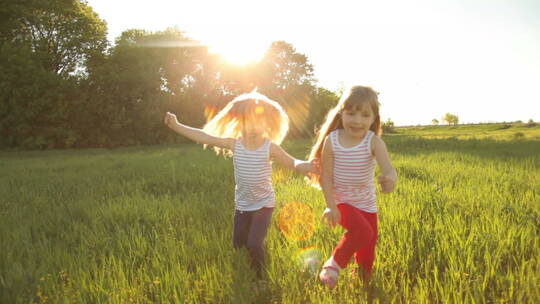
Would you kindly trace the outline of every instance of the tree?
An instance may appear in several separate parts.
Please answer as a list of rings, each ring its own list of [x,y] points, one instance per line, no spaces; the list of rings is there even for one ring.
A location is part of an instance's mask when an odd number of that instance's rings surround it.
[[[106,46],[106,26],[85,2],[74,0],[57,0],[49,1],[29,0],[24,2],[12,0],[7,0],[1,5],[0,16],[9,18],[0,20],[0,62],[2,62],[2,74],[0,78],[0,146],[15,146],[27,148],[46,148],[71,146],[77,138],[69,123],[71,114],[80,115],[71,111],[73,103],[80,99],[78,95],[78,80],[73,76],[78,66],[83,72],[86,59],[90,58],[93,54],[102,52]]]
[[[307,56],[297,52],[293,45],[284,41],[277,41],[272,43],[262,60],[260,71],[261,77],[260,84],[264,87],[285,90],[288,88],[302,86],[313,86],[315,81],[313,77],[313,67],[309,62]]]
[[[338,99],[334,92],[315,87],[312,66],[305,55],[298,53],[291,44],[282,41],[273,43],[262,60],[249,66],[237,67],[220,62],[219,56],[209,54],[207,48],[196,44],[176,28],[155,32],[134,29],[123,32],[112,47],[107,49],[105,37],[106,26],[83,0],[54,0],[46,3],[39,0],[28,0],[23,3],[13,0],[5,0],[7,5],[0,6],[0,61],[2,65],[0,76],[0,147],[45,148],[84,147],[111,147],[125,145],[159,143],[179,139],[162,127],[161,120],[164,111],[172,111],[180,115],[182,121],[194,126],[203,126],[205,110],[210,115],[235,96],[258,87],[260,92],[281,103],[291,118],[291,135],[311,135],[315,126],[320,124],[329,108],[335,105]]]
[[[439,121],[437,119],[433,119],[432,122],[433,125],[439,125]]]
[[[71,102],[76,98],[76,82],[72,79],[63,79],[58,75],[46,70],[39,65],[34,55],[29,49],[21,48],[5,43],[0,46],[0,61],[4,62],[0,76],[0,147],[20,147],[30,149],[55,148],[69,146],[75,140],[75,135],[68,125],[69,109]]]
[[[382,123],[382,129],[384,133],[395,133],[395,131],[394,122],[389,118],[388,117],[387,121]]]
[[[329,110],[335,106],[339,100],[339,96],[334,92],[324,88],[320,87],[316,87],[313,92],[312,101],[310,104],[309,116],[306,123],[306,129],[310,132],[309,135],[315,134],[318,128],[320,128],[324,121]]]
[[[46,70],[56,73],[65,77],[79,69],[83,69],[85,60],[95,52],[101,52],[107,47],[106,32],[106,23],[102,20],[98,16],[86,2],[81,0],[74,0],[30,1],[23,6],[11,0],[11,6],[10,11],[16,21],[10,23],[11,28],[7,33],[7,39],[14,44],[28,46],[35,55],[39,57],[42,65]]]
[[[459,121],[459,117],[456,115],[450,113],[446,113],[442,119],[442,120],[448,122],[446,123],[451,124],[455,125],[458,124]]]
[[[188,74],[195,69],[195,62],[189,56],[189,51],[180,43],[189,41],[180,30],[172,29],[154,33],[137,29],[131,29],[123,32],[116,40],[116,44],[101,58],[95,58],[90,62],[88,78],[83,83],[87,98],[80,106],[86,114],[80,131],[87,140],[86,146],[110,146],[157,143],[166,135],[161,124],[161,117],[166,110],[185,114],[177,108],[167,108],[166,104],[171,104],[187,95],[186,90],[193,85],[188,79]],[[98,124],[95,122],[107,122]]]
[[[290,135],[295,136],[310,134],[312,131],[306,127],[307,120],[315,87],[315,79],[313,75],[313,66],[309,62],[307,56],[297,52],[293,45],[284,41],[277,41],[272,43],[259,65],[256,71],[259,88],[262,93],[279,102],[283,105],[289,116],[291,124]]]

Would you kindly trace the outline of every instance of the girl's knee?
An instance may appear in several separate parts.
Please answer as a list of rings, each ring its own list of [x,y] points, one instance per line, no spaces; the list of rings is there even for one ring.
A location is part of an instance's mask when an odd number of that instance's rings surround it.
[[[363,246],[375,243],[377,237],[375,232],[370,228],[360,227],[355,229],[349,230],[349,232],[354,240],[359,243],[363,243]]]

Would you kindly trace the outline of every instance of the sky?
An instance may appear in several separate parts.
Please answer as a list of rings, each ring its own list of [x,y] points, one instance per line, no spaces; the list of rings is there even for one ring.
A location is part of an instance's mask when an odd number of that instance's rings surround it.
[[[391,119],[396,125],[430,124],[433,119],[440,120],[445,113],[457,114],[462,123],[540,120],[540,0],[445,0],[313,1],[296,0],[250,1],[239,0],[217,1],[200,0],[186,1],[162,0],[86,0],[89,4],[108,25],[108,38],[111,42],[125,30],[134,28],[157,31],[176,26],[190,37],[210,46],[211,51],[219,53],[233,62],[241,63],[261,57],[273,41],[282,40],[289,42],[313,64],[318,85],[333,90],[358,84],[371,86],[380,93],[381,113],[383,120]]]

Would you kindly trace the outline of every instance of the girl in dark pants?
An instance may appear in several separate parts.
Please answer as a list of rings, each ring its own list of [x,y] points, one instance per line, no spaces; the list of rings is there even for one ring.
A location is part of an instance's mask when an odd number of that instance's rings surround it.
[[[217,152],[233,157],[235,181],[235,205],[236,213],[234,223],[234,247],[247,247],[250,253],[252,264],[259,278],[261,278],[265,257],[264,241],[269,227],[273,208],[275,204],[275,195],[271,180],[272,172],[271,160],[275,160],[283,166],[305,175],[317,172],[310,162],[300,161],[293,158],[279,146],[287,133],[289,120],[287,115],[279,104],[263,95],[253,92],[236,97],[230,102],[201,129],[192,128],[178,122],[176,115],[167,112],[164,121],[167,126],[178,133],[204,145],[213,145]]]
[[[264,242],[268,229],[270,225],[273,208],[262,208],[255,211],[240,211],[236,209],[234,219],[233,244],[234,248],[247,248],[251,257],[251,265],[256,272],[259,279],[262,277],[262,268],[265,263],[266,257],[266,252]]]

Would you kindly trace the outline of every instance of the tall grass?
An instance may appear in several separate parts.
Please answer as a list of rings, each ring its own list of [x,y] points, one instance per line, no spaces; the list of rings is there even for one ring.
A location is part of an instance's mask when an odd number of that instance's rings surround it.
[[[396,192],[379,196],[379,238],[373,283],[374,291],[370,299],[349,268],[342,274],[337,290],[329,291],[319,284],[313,272],[302,265],[306,252],[321,260],[327,257],[343,232],[342,228],[330,229],[320,223],[319,216],[325,206],[321,192],[305,185],[301,177],[276,166],[273,177],[278,200],[267,241],[269,257],[267,289],[255,291],[255,277],[247,262],[247,252],[232,250],[232,230],[234,183],[232,162],[192,144],[173,146],[98,150],[0,153],[0,303],[342,303],[495,303],[540,303],[540,142],[528,135],[518,141],[474,138],[435,138],[410,131],[406,134],[400,134],[384,137],[400,177]],[[291,236],[279,223],[280,214],[292,201],[304,205],[303,219],[313,218],[315,224],[299,228],[315,227],[304,237]],[[285,143],[285,148],[298,157],[306,155],[310,142],[304,140]],[[314,213],[306,218],[306,210]]]

